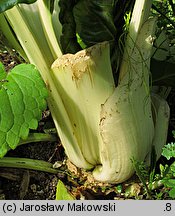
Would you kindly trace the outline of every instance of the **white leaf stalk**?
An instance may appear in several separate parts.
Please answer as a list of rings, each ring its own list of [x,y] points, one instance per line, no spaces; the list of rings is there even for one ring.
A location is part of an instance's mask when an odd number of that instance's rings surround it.
[[[136,0],[134,6],[131,19],[129,26],[129,31],[125,44],[124,53],[123,58],[121,64],[119,78],[119,83],[127,72],[129,67],[128,63],[128,57],[129,59],[132,55],[134,51],[135,46],[134,45],[137,39],[138,34],[143,24],[148,18],[150,14],[151,4],[152,6],[152,0]]]
[[[154,135],[153,144],[154,145],[157,157],[157,160],[161,155],[163,146],[166,144],[168,130],[170,114],[170,110],[169,106],[167,102],[164,98],[157,94],[152,93],[151,97],[152,101],[153,118],[155,127],[154,131]]]
[[[102,108],[101,115],[100,129],[103,140],[103,148],[101,154],[102,165],[96,168],[93,172],[95,179],[110,182],[122,182],[129,178],[134,173],[134,169],[131,160],[133,158],[138,161],[144,161],[146,157],[150,152],[154,135],[154,126],[152,116],[150,92],[149,91],[149,72],[150,56],[152,49],[152,44],[151,35],[154,34],[155,26],[155,19],[150,19],[144,23],[144,24],[139,32],[133,51],[133,55],[128,60],[128,69],[111,97],[107,101]]]
[[[79,167],[85,168],[82,163],[79,157],[77,159],[75,154],[77,147],[85,159],[90,164],[89,169],[101,163],[100,149],[102,145],[102,141],[99,128],[101,107],[106,101],[109,96],[113,93],[115,86],[110,62],[109,43],[103,43],[85,50],[81,51],[74,55],[70,54],[64,55],[55,61],[52,67],[53,74],[55,78],[55,83],[57,83],[57,88],[69,117],[72,124],[72,133],[75,138],[75,143],[72,143],[67,136],[67,131],[63,128],[61,128],[63,137],[60,139],[65,141],[63,143],[66,153],[72,162]],[[70,148],[70,145],[77,146],[75,149]]]
[[[19,51],[18,52],[23,58],[24,59],[27,61],[28,59],[23,49],[19,43],[19,42],[15,36],[14,35],[11,28],[10,27],[10,26],[5,18],[4,14],[0,13],[0,29],[3,33],[3,34],[7,40],[8,41],[8,45],[14,49]]]
[[[54,59],[62,55],[59,44],[58,45],[58,40],[55,34],[54,29],[52,22],[53,22],[52,17],[52,15],[48,9],[49,7],[50,9],[50,1],[46,0],[38,0],[37,5],[38,3],[40,17],[41,19],[42,24],[46,39],[52,53]],[[58,1],[56,1],[57,3],[58,5]],[[57,19],[58,21],[58,16]],[[61,35],[61,30],[60,33]],[[61,29],[60,27],[59,29]]]
[[[54,60],[53,56],[46,39],[42,26],[39,15],[38,6],[35,2],[34,5],[22,5],[16,6],[9,10],[5,12],[5,15],[14,31],[29,60],[32,64],[36,65],[39,70],[42,74],[43,79],[46,81],[47,77],[47,71],[49,71],[50,67],[50,66]]]

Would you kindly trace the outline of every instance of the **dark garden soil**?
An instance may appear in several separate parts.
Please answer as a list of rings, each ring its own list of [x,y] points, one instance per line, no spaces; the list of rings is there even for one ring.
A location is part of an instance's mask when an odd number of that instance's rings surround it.
[[[139,199],[147,199],[142,193],[142,185],[137,177],[133,176],[129,181],[119,185],[110,185],[99,183],[95,183],[89,174],[83,171],[78,169],[68,161],[64,153],[64,150],[59,140],[55,142],[48,142],[32,143],[17,147],[14,151],[9,151],[6,156],[27,158],[43,160],[48,162],[61,164],[58,174],[52,174],[44,172],[21,169],[7,168],[0,168],[0,199],[13,200],[13,199],[44,200],[51,200],[55,199],[56,190],[56,186],[59,179],[64,183],[67,188],[76,199],[105,199],[109,200],[114,199],[125,199],[124,193],[120,192],[120,190],[124,191],[132,185],[135,191],[134,194],[138,196]],[[172,130],[175,130],[175,91],[172,91],[168,99],[169,104],[171,108],[171,115],[168,138],[168,142],[173,142]],[[20,62],[15,53],[0,52],[0,61],[4,63],[7,71],[14,67],[14,66]],[[38,131],[42,133],[46,124],[53,125],[52,119],[48,109],[43,115],[43,119],[39,123]],[[166,195],[163,199],[167,199]]]

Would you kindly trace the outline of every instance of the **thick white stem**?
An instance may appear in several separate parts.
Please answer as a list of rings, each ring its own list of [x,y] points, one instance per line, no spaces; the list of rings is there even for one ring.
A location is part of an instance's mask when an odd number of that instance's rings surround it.
[[[135,47],[136,39],[137,41],[138,34],[142,26],[149,17],[150,15],[150,11],[152,3],[152,0],[136,0],[135,3],[129,27],[129,30],[125,44],[125,47],[122,61],[119,76],[119,84],[128,70],[129,64],[129,59],[132,58]]]
[[[62,136],[64,136],[60,138],[66,140],[63,144],[66,150],[66,152],[71,161],[76,165],[78,165],[75,160],[75,156],[74,151],[70,150],[70,145],[76,145],[80,148],[85,160],[94,166],[97,164],[101,163],[99,152],[99,148],[101,148],[101,144],[102,140],[100,134],[99,128],[101,107],[105,102],[109,96],[113,93],[115,87],[110,63],[109,44],[107,43],[102,43],[85,50],[79,52],[74,55],[70,54],[65,55],[60,58],[53,63],[52,67],[53,75],[57,84],[57,89],[61,96],[64,105],[70,120],[72,124],[74,136],[76,137],[76,143],[71,143],[67,140],[67,131],[62,130]]]
[[[152,116],[150,92],[149,91],[149,72],[150,56],[152,49],[152,34],[154,34],[155,26],[155,19],[150,19],[144,24],[139,33],[137,38],[133,52],[133,56],[130,58],[129,67],[128,67],[125,75],[111,97],[106,102],[102,108],[100,126],[101,134],[103,141],[103,148],[101,148],[101,157],[102,165],[97,167],[94,171],[93,174],[95,178],[100,181],[120,183],[129,178],[134,172],[134,168],[131,161],[132,158],[139,161],[143,161],[151,149],[154,133],[154,126]]]

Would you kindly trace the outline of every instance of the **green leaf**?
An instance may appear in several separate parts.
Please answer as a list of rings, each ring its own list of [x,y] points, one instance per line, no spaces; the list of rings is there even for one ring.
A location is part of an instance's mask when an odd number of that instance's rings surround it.
[[[163,184],[167,187],[171,188],[175,188],[175,179],[165,179],[164,181],[163,179]]]
[[[73,7],[76,5],[77,1],[78,0],[60,0],[59,3],[60,11],[59,15],[59,19],[62,25],[62,34],[60,38],[61,48],[62,46],[63,53],[75,53],[82,49],[81,48],[77,41],[76,34],[76,26],[73,14]]]
[[[166,160],[168,160],[173,157],[175,158],[175,143],[172,142],[172,143],[165,145],[164,149],[163,147],[162,155],[168,159]]]
[[[174,199],[175,197],[175,179],[163,179],[162,181],[165,187],[169,188],[170,189],[169,194],[170,197]]]
[[[39,73],[34,65],[26,64],[21,64],[12,69],[11,71],[6,77],[2,83],[0,91],[0,144],[0,157],[3,157],[9,149],[15,149],[21,139],[27,139],[29,133],[29,129],[37,129],[38,123],[42,116],[42,112],[46,107],[46,103],[47,91],[44,83]],[[0,76],[1,78],[4,71],[1,71]]]
[[[81,39],[83,43],[89,47],[103,41],[109,41],[113,43],[114,41],[118,43],[119,38],[123,32],[123,27],[125,23],[124,18],[126,12],[132,8],[133,0],[127,0],[122,1],[116,0],[97,0],[99,1],[93,0],[89,1],[85,0],[79,0],[73,9],[73,16],[75,21],[76,27],[76,33]]]
[[[114,41],[116,36],[117,32],[114,22],[114,11],[115,5],[117,1],[115,0],[103,0],[95,1],[97,0],[93,0],[89,1],[78,1],[73,10],[73,14],[75,19],[76,27],[76,32],[88,47],[94,45],[99,42],[108,41]]]
[[[74,198],[67,190],[65,186],[61,180],[59,180],[57,185],[56,194],[56,200],[74,200]]]
[[[112,43],[118,40],[121,34],[123,33],[124,19],[125,12],[132,7],[133,0],[126,0],[122,2],[117,0],[97,0],[99,1],[93,0],[89,1],[85,0],[60,0],[59,2],[60,10],[59,19],[63,27],[62,30],[61,42],[62,48],[64,53],[75,53],[85,47],[89,47],[96,44],[100,42],[109,41]]]
[[[0,3],[0,13],[5,11],[11,8],[17,4],[22,3],[30,4],[35,2],[37,0],[1,0]]]
[[[175,188],[171,189],[169,192],[169,196],[174,199],[175,197]]]

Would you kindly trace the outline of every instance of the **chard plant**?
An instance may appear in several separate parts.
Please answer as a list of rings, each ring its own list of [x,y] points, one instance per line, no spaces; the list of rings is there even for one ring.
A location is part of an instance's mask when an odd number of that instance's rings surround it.
[[[78,167],[92,171],[95,179],[99,181],[115,183],[120,183],[132,176],[135,171],[131,159],[149,162],[152,146],[154,146],[157,156],[161,156],[161,150],[166,141],[169,117],[169,107],[165,99],[156,93],[152,94],[152,82],[150,82],[151,60],[156,27],[156,18],[150,18],[151,0],[124,1],[121,15],[117,9],[122,3],[116,0],[107,1],[103,0],[93,1],[44,0],[30,1],[21,1],[4,1],[0,3],[0,28],[12,47],[19,51],[25,60],[36,66],[40,73],[48,89],[48,96],[47,101],[59,136],[69,159]],[[123,51],[119,49],[123,26],[117,25],[121,17],[124,21],[124,14],[130,10],[131,19],[127,28],[128,32],[122,41]],[[0,158],[4,156],[8,149],[15,147],[4,138],[5,145],[0,142]],[[158,65],[160,61],[154,60],[152,66]],[[171,67],[171,75],[173,71],[173,67]],[[158,75],[160,77],[165,71]]]

